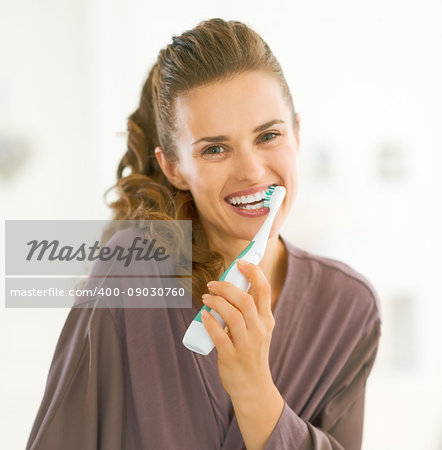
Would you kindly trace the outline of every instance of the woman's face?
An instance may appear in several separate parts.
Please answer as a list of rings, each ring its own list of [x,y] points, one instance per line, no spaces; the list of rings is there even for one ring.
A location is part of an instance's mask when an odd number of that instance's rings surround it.
[[[241,197],[241,191],[263,192],[270,184],[283,185],[286,189],[286,196],[274,220],[270,236],[277,236],[280,228],[288,214],[297,194],[297,156],[299,148],[299,135],[294,132],[290,110],[285,104],[278,82],[271,76],[263,72],[246,72],[227,81],[222,81],[194,89],[185,95],[178,97],[176,104],[178,162],[171,166],[162,159],[160,163],[168,179],[178,188],[191,191],[202,223],[210,238],[226,243],[235,240],[252,240],[268,215],[268,207],[264,214],[254,216],[242,214],[238,208],[230,204],[227,198],[232,196]]]

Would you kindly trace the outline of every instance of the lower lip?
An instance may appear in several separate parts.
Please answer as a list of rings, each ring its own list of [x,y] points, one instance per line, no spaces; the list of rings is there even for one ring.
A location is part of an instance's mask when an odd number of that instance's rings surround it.
[[[241,209],[234,206],[227,201],[226,200],[227,205],[231,208],[238,214],[242,216],[249,217],[259,217],[267,214],[270,210],[268,207],[264,207],[257,209]]]

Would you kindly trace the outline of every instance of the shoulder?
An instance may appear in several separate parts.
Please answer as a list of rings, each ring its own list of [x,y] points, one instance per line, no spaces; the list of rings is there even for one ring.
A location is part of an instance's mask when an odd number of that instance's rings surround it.
[[[155,238],[151,238],[147,229],[140,224],[121,229],[115,229],[118,224],[112,229],[105,230],[103,236],[103,242],[99,247],[92,269],[88,277],[78,290],[82,293],[75,299],[75,305],[78,306],[93,299],[100,299],[109,309],[118,308],[135,304],[140,299],[139,306],[143,306],[144,296],[126,294],[130,292],[135,293],[138,288],[140,293],[144,287],[161,287],[161,277],[173,276],[177,272],[172,253],[164,252],[165,248],[159,246]],[[157,255],[158,250],[162,250],[161,255]]]
[[[290,276],[295,278],[297,284],[302,286],[303,291],[310,293],[309,298],[311,309],[316,305],[321,308],[326,308],[329,313],[333,312],[344,320],[350,312],[354,316],[358,316],[360,320],[360,325],[366,327],[374,323],[382,321],[380,301],[377,291],[367,277],[345,262],[301,249],[283,238],[290,260]]]
[[[62,335],[66,335],[70,340],[74,337],[88,341],[92,339],[102,339],[102,335],[117,335],[117,327],[111,310],[102,299],[97,297],[92,299],[85,299],[81,302],[76,302],[72,307],[69,312],[63,327]]]

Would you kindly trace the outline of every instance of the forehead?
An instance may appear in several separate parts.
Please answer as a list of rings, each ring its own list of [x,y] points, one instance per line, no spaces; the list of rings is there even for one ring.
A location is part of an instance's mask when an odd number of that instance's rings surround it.
[[[178,137],[184,143],[192,142],[199,137],[214,134],[229,134],[234,133],[236,129],[247,130],[252,129],[264,122],[276,118],[284,119],[288,117],[289,110],[283,98],[281,88],[275,77],[263,72],[246,72],[227,80],[219,81],[193,89],[186,94],[178,97],[175,105],[176,121]]]

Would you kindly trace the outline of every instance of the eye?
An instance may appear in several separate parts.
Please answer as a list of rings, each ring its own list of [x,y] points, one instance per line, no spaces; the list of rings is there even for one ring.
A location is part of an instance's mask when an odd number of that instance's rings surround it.
[[[207,148],[201,153],[204,155],[218,155],[222,153],[219,153],[212,150],[217,149],[222,149],[222,147],[220,146],[212,146]]]
[[[270,132],[265,134],[264,133],[263,138],[265,138],[265,137],[270,135],[279,136],[279,134],[278,133]],[[264,142],[267,142],[271,140],[276,139],[274,137],[270,139],[264,139]]]

